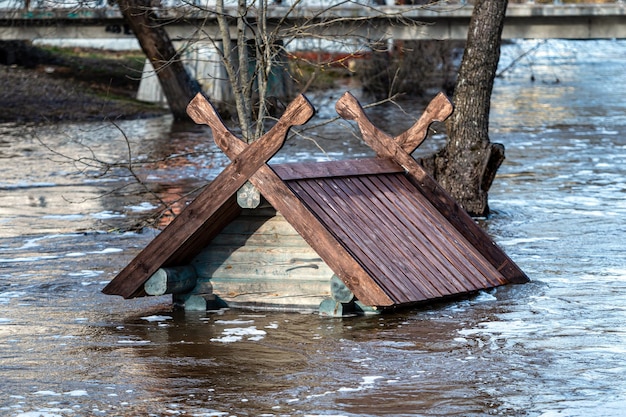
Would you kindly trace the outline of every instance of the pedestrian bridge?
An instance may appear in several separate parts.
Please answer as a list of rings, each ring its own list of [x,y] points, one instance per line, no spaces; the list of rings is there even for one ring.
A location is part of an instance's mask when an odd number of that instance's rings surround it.
[[[467,29],[473,6],[462,1],[451,1],[428,5],[378,5],[371,3],[342,2],[330,0],[304,0],[300,6],[291,8],[288,3],[272,4],[268,7],[266,20],[269,27],[280,27],[281,35],[286,38],[352,37],[370,41],[389,39],[405,40],[428,39],[466,39]],[[551,4],[509,3],[503,34],[503,39],[601,39],[626,38],[626,4],[618,0],[610,3],[577,4],[562,4],[559,0]],[[132,33],[126,29],[120,11],[115,7],[33,8],[5,7],[12,4],[18,4],[19,0],[0,0],[0,40],[21,39],[27,40],[46,39],[108,39],[133,38]],[[177,6],[160,9],[158,13],[172,40],[200,40],[207,37],[221,39],[214,7]],[[258,9],[250,8],[247,17],[252,23],[258,16]],[[226,11],[236,15],[236,9],[232,7]],[[206,4],[215,0],[201,0]]]

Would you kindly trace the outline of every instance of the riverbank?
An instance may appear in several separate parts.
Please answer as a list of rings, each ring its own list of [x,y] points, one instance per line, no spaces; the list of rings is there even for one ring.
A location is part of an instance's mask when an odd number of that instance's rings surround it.
[[[140,102],[134,99],[139,83],[143,61],[140,53],[79,49],[64,50],[60,49],[45,49],[14,43],[0,48],[0,56],[4,58],[0,67],[0,89],[3,93],[0,97],[0,122],[32,123],[70,121],[85,121],[145,118],[165,114],[167,110],[151,104]]]
[[[8,41],[0,43],[0,91],[4,92],[0,98],[0,122],[35,123],[69,121],[85,121],[133,119],[157,116],[167,113],[167,109],[135,99],[142,73],[145,57],[140,50],[126,51],[112,51],[100,49],[47,47],[34,46],[26,42]],[[349,56],[327,56],[314,52],[292,54],[290,71],[298,91],[322,90],[332,88],[347,79],[357,78],[365,91],[379,101],[395,94],[400,99],[404,97],[417,98],[430,89],[438,91],[451,89],[456,71],[454,61],[460,47],[434,42],[420,42],[411,47],[421,53],[405,54],[390,60],[388,54]],[[424,55],[443,60],[423,60]]]

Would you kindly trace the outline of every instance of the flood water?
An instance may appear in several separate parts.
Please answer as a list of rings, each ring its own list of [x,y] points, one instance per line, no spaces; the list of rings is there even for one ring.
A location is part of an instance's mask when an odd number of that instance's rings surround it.
[[[274,416],[307,415],[375,416],[626,416],[626,167],[626,41],[548,41],[497,80],[492,105],[491,140],[505,144],[508,155],[489,196],[493,215],[480,223],[533,280],[526,285],[508,286],[452,302],[378,316],[330,319],[311,314],[238,311],[187,313],[172,311],[167,297],[129,300],[103,295],[100,290],[156,233],[149,228],[127,231],[146,217],[153,217],[159,203],[131,179],[135,176],[169,203],[214,176],[227,162],[201,128],[173,129],[169,118],[122,122],[116,127],[106,123],[74,124],[39,127],[0,125],[0,415],[12,417],[137,416]],[[346,127],[326,127],[318,133],[291,138],[277,160],[340,158],[369,154]],[[396,135],[411,123],[393,107],[368,112],[379,126]],[[336,96],[309,96],[318,111],[317,122],[333,116]],[[533,41],[504,46],[501,68],[535,45]],[[434,150],[443,140],[437,135],[424,145]],[[408,113],[415,119],[420,107],[417,103]],[[134,162],[128,166],[129,148]]]

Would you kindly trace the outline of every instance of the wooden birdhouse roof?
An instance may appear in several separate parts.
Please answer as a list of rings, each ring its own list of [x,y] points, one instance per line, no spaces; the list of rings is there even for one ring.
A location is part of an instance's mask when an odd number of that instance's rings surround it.
[[[428,126],[434,121],[444,119],[453,111],[449,101],[442,94],[435,98],[415,125],[398,137],[390,137],[373,126],[354,97],[347,93],[337,102],[337,112],[345,119],[357,121],[364,140],[377,152],[377,158],[317,163],[268,165],[267,161],[280,149],[291,126],[306,123],[313,114],[313,109],[304,96],[299,96],[288,108],[277,124],[263,137],[249,145],[234,136],[224,125],[211,105],[200,94],[189,104],[188,112],[195,122],[210,125],[217,144],[231,160],[231,164],[168,226],[104,288],[103,292],[130,298],[144,295],[143,285],[159,268],[187,264],[229,223],[242,212],[235,198],[237,190],[249,180],[268,202],[286,219],[363,304],[381,307],[408,304],[466,293],[510,283],[524,283],[529,280],[518,267],[410,155],[426,136]]]

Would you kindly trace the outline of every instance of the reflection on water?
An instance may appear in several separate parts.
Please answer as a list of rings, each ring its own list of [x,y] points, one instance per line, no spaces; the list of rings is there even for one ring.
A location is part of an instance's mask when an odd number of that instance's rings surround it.
[[[491,139],[506,144],[507,158],[493,187],[490,202],[494,215],[481,223],[533,280],[530,284],[504,287],[450,303],[381,316],[326,320],[314,315],[228,311],[189,314],[171,311],[168,298],[125,300],[100,294],[100,290],[156,233],[102,233],[134,221],[159,203],[131,185],[109,192],[133,181],[126,166],[115,166],[103,177],[101,164],[84,165],[47,152],[38,139],[66,155],[110,162],[127,158],[125,139],[118,129],[96,124],[49,126],[33,131],[4,125],[0,137],[0,326],[0,414],[12,417],[55,416],[402,415],[431,416],[620,416],[626,408],[625,353],[626,339],[626,256],[622,247],[626,230],[626,115],[626,86],[622,73],[626,58],[626,41],[549,41],[495,82]],[[139,162],[134,173],[168,202],[214,177],[227,161],[213,146],[205,129],[171,130],[168,118],[120,123]],[[340,125],[294,135],[275,160],[339,158],[371,153]],[[374,120],[387,120],[389,133],[396,135],[411,124],[390,107],[370,113]],[[534,44],[523,42],[505,47],[502,67]],[[331,117],[333,109],[325,104],[315,120]],[[314,104],[335,102],[327,97],[310,97]],[[438,136],[427,145],[434,149],[443,140]],[[170,194],[157,187],[163,183],[172,184]]]

